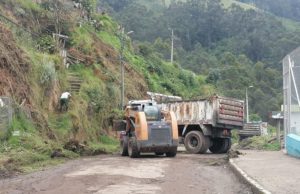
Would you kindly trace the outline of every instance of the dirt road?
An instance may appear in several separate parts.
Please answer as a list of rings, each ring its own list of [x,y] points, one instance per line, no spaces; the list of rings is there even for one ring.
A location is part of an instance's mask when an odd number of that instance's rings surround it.
[[[198,155],[178,154],[176,158],[172,158],[147,156],[137,159],[131,159],[127,157],[113,156],[102,156],[71,161],[60,166],[43,171],[10,179],[0,180],[0,193],[19,194],[35,193],[44,194],[83,194],[87,193],[104,194],[178,194],[188,193],[190,194],[197,193],[218,194],[237,193],[246,194],[251,193],[250,189],[239,181],[237,177],[230,171],[224,159],[225,155],[214,155],[210,154],[204,155]]]

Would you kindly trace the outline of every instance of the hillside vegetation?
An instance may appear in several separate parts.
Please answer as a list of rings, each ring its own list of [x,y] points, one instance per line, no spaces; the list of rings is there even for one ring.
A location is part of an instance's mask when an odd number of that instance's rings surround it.
[[[115,135],[111,128],[113,120],[122,117],[120,109],[120,63],[119,58],[121,47],[121,37],[124,37],[124,45],[123,52],[125,64],[125,88],[126,100],[139,99],[144,99],[148,90],[169,94],[177,94],[188,98],[212,95],[215,91],[214,87],[205,83],[205,76],[197,75],[187,70],[182,69],[178,64],[171,64],[167,62],[154,51],[154,47],[164,46],[163,42],[157,41],[153,48],[146,45],[132,46],[130,37],[121,34],[118,23],[105,13],[96,13],[96,2],[92,0],[83,1],[83,8],[75,8],[72,1],[44,0],[40,3],[30,0],[5,0],[0,3],[0,40],[1,50],[0,73],[1,77],[0,86],[0,96],[7,96],[12,99],[14,112],[11,126],[6,133],[1,133],[0,152],[0,176],[8,175],[13,171],[30,171],[48,164],[55,164],[62,161],[66,158],[73,158],[82,155],[91,155],[116,151],[118,147]],[[66,112],[59,112],[59,97],[63,91],[71,91],[70,109]],[[67,60],[69,64],[69,69],[64,64],[60,53],[64,45],[68,53]],[[73,80],[80,81],[79,91],[75,92],[71,90]],[[60,34],[68,39],[58,38],[53,38],[53,34]]]
[[[192,0],[182,1],[160,1],[130,0],[116,1],[100,0],[100,7],[104,7],[129,30],[136,31],[132,36],[143,49],[147,48],[158,57],[168,60],[170,47],[171,28],[174,29],[175,39],[175,61],[178,66],[189,69],[205,78],[205,84],[212,85],[218,94],[243,99],[245,98],[245,89],[249,86],[255,86],[249,90],[250,96],[250,112],[256,120],[268,120],[269,111],[279,110],[282,103],[282,70],[281,59],[300,44],[299,31],[299,23],[273,15],[272,13],[248,4],[236,1],[214,0],[196,1]]]

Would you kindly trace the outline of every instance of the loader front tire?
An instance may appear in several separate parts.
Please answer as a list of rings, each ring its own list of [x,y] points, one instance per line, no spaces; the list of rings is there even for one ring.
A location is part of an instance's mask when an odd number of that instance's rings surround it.
[[[130,137],[128,143],[128,153],[131,158],[138,158],[140,154],[137,143],[136,137]]]

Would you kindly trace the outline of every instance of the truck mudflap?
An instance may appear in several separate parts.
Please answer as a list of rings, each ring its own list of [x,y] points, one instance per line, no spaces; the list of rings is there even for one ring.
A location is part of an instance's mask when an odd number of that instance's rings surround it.
[[[244,105],[243,101],[221,97],[218,97],[217,104],[218,109],[217,114],[217,124],[225,125],[229,125],[241,128],[243,127],[244,119]]]

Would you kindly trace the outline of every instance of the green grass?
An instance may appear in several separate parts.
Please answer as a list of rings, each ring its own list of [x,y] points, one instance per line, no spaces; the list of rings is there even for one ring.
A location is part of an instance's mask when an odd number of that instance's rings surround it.
[[[113,138],[109,136],[103,135],[105,136],[100,136],[100,140],[99,141],[104,144],[109,145],[115,145],[119,143],[119,141],[118,140]]]
[[[117,36],[117,31],[112,33],[107,31],[101,31],[97,33],[98,37],[105,43],[109,45],[118,50],[120,50],[120,40]]]
[[[72,124],[70,115],[67,113],[61,113],[59,114],[54,114],[50,116],[49,120],[49,124],[50,126],[55,132],[59,138],[63,139],[68,137],[68,135],[72,128]]]
[[[94,30],[93,29],[92,27],[88,25],[84,25],[83,27],[79,27],[75,28],[73,32],[72,31],[71,40],[71,44],[76,46],[81,49],[81,50],[84,54],[88,54],[91,52],[93,43],[93,39],[91,36],[90,32]]]
[[[239,145],[242,149],[248,149],[259,150],[276,151],[280,150],[280,146],[279,142],[275,141],[269,142],[271,138],[272,140],[273,136],[253,136],[255,137],[248,138],[240,142]]]
[[[98,143],[90,143],[89,148],[91,151],[89,152],[93,154],[90,155],[95,155],[103,153],[106,153],[110,154],[115,153],[119,150],[119,144],[108,144],[100,143],[96,142]]]
[[[39,131],[35,125],[22,111],[19,110],[15,112],[12,124],[10,128],[9,133],[6,140],[0,141],[0,169],[4,169],[8,171],[12,171],[29,172],[37,170],[49,165],[54,165],[62,162],[66,159],[51,159],[52,150],[61,149],[67,158],[73,158],[79,156],[68,151],[63,150],[61,142],[48,139],[47,136],[41,133],[41,128]],[[61,130],[65,132],[68,125],[69,120],[67,115],[61,115],[56,118],[54,127],[51,129],[55,129]],[[13,134],[18,130],[19,134]],[[57,132],[56,135],[60,135],[60,132]]]
[[[40,6],[40,5],[36,3],[31,0],[15,0],[16,2],[17,3],[23,8],[27,10],[35,11],[36,12],[40,12],[44,11]]]

